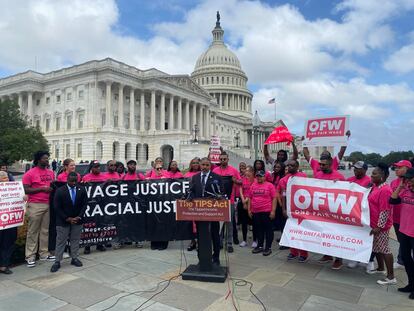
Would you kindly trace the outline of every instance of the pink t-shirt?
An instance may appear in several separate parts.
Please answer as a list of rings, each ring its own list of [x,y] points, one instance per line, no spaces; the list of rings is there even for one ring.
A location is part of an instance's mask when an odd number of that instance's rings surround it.
[[[221,166],[216,166],[218,167],[214,168],[213,173],[217,174],[221,176],[230,176],[234,177],[238,180],[241,180],[241,178],[240,174],[238,170],[232,166],[228,165],[227,167],[223,169]],[[235,200],[235,188],[233,185],[232,193],[230,199],[231,203],[234,204]]]
[[[22,179],[23,185],[26,185],[32,188],[50,187],[51,184],[55,179],[53,171],[49,169],[42,169],[38,167],[34,167],[25,173]],[[34,194],[28,194],[28,202],[33,203],[49,203],[49,198],[50,194],[45,192],[41,192]]]
[[[105,180],[109,180],[116,181],[121,180],[120,174],[116,172],[111,172],[113,173],[107,172],[103,173],[102,173],[105,179]]]
[[[67,178],[69,174],[65,171],[66,172],[63,172],[57,176],[57,181],[60,182],[67,182]],[[79,182],[81,181],[81,177],[79,173],[76,173],[78,177],[77,176],[77,181]]]
[[[314,176],[319,170],[320,172],[320,168],[319,161],[311,157],[309,163],[311,168],[312,168]],[[337,156],[335,156],[332,160],[332,170],[337,170],[339,166],[339,162],[340,162]]]
[[[265,180],[268,182],[272,183],[273,181],[273,177],[272,175],[269,171],[265,171]]]
[[[414,192],[410,190],[411,189],[407,188],[402,189],[399,195],[401,199],[402,203],[400,205],[400,211],[401,215],[400,222],[400,227],[399,229],[402,233],[411,237],[414,237]]]
[[[148,179],[155,179],[170,178],[168,177],[167,176],[167,171],[163,170],[161,170],[161,174],[159,177],[157,174],[155,170],[156,169],[152,169],[146,173],[145,178]]]
[[[383,184],[379,187],[374,185],[368,197],[369,206],[370,210],[370,224],[371,228],[378,228],[378,223],[380,212],[385,210],[389,210],[390,214],[384,227],[381,231],[386,231],[390,229],[393,223],[392,210],[392,205],[388,203],[392,193],[391,187],[387,184]]]
[[[323,171],[318,171],[314,176],[314,178],[318,179],[327,180],[334,180],[345,181],[345,177],[342,174],[335,170],[332,170],[332,172],[328,174],[321,172]]]
[[[271,183],[267,182],[260,184],[258,182],[254,182],[250,188],[250,192],[248,196],[251,201],[251,213],[268,212],[272,212],[272,201],[276,196],[276,192],[275,187]]]
[[[396,204],[398,205],[392,205],[393,207],[393,222],[399,224],[400,222],[401,217],[400,216],[401,204]],[[399,178],[395,178],[390,184],[392,191],[395,191],[396,189],[399,185],[401,181],[401,179]],[[404,190],[405,187],[406,189],[406,186],[404,186],[404,188],[400,191]]]
[[[96,175],[91,173],[87,173],[89,174],[84,175],[82,179],[83,182],[101,182],[106,181],[106,179],[103,173],[100,173]]]
[[[287,184],[290,178],[295,176],[298,177],[307,177],[306,173],[301,172],[297,172],[294,174],[288,174],[281,179],[278,184],[276,190],[281,196],[286,196],[286,194]]]
[[[166,173],[166,177],[169,178],[175,179],[182,178],[183,178],[183,174],[182,173],[178,171],[174,173],[170,171],[167,171]]]
[[[124,180],[130,181],[133,180],[143,180],[145,179],[144,175],[138,172],[136,172],[132,174],[128,173],[124,174],[123,178],[121,179]]]
[[[370,186],[371,182],[371,178],[369,176],[365,175],[365,176],[359,179],[354,176],[348,178],[347,181],[350,182],[356,183],[361,186],[367,188]]]
[[[242,183],[241,187],[243,194],[244,197],[247,198],[248,198],[250,194],[250,190],[251,186],[254,182],[256,180],[250,180],[249,178],[245,177],[242,178]]]
[[[189,171],[183,176],[186,178],[190,178],[195,175],[201,172],[199,171]]]

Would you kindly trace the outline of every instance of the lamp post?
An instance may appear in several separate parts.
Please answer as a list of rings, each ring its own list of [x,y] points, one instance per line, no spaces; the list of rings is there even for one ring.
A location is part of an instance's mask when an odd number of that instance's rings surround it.
[[[258,132],[260,124],[260,119],[256,109],[252,122],[253,127],[254,143],[254,150],[255,158],[254,160],[258,159]]]
[[[236,142],[236,148],[239,148],[239,144],[240,138],[239,132],[237,132],[235,137],[234,138]]]
[[[199,128],[197,124],[195,124],[193,130],[194,135],[194,139],[193,142],[196,143],[198,142],[197,137],[197,133],[199,132]]]

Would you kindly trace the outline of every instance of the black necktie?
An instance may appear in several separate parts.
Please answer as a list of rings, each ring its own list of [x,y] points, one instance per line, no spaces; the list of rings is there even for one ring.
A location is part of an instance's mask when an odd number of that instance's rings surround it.
[[[205,188],[206,184],[206,179],[207,175],[206,174],[202,174],[202,196],[204,197]]]

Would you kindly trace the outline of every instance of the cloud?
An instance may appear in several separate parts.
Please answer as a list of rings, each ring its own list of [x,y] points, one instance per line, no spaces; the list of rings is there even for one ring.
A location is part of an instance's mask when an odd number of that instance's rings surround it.
[[[391,55],[388,59],[384,64],[384,68],[392,72],[395,72],[401,74],[405,74],[414,71],[414,43],[412,43],[403,47]]]

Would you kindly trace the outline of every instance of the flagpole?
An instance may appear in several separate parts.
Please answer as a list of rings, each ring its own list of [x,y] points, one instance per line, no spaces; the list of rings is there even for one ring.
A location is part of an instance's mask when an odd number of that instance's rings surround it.
[[[275,123],[276,125],[276,120],[277,122],[276,117],[276,100],[274,103],[274,115]]]

